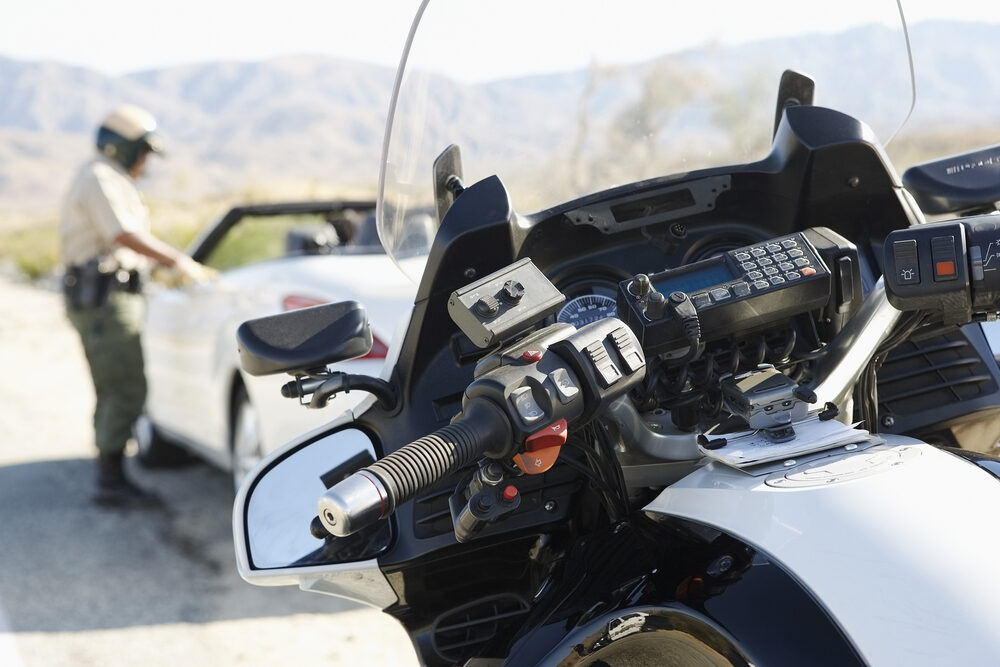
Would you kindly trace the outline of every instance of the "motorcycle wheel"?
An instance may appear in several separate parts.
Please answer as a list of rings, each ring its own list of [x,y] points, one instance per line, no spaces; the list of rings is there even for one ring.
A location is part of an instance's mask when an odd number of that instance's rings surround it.
[[[152,422],[147,414],[142,413],[133,426],[133,433],[137,447],[136,459],[146,468],[156,468],[173,467],[187,464],[192,460],[192,456],[184,449],[164,436]]]
[[[234,394],[231,439],[233,490],[237,491],[244,478],[257,464],[263,456],[262,444],[260,440],[259,427],[256,413],[250,401],[246,390],[243,386],[239,386]]]

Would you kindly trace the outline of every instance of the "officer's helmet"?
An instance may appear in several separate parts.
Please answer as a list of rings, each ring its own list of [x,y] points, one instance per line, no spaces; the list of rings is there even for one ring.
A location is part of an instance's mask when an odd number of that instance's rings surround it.
[[[96,147],[104,155],[119,162],[126,170],[131,169],[144,152],[163,152],[163,139],[156,131],[157,125],[154,117],[144,109],[130,105],[123,105],[115,109],[104,118],[97,132]]]

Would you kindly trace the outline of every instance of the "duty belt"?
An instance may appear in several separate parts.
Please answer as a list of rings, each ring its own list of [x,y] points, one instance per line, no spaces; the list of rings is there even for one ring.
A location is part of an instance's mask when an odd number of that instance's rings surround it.
[[[142,288],[140,275],[137,271],[120,268],[112,270],[103,270],[96,259],[84,264],[68,266],[63,278],[63,290],[69,306],[75,308],[99,307],[105,303],[109,293],[113,290],[139,294]]]

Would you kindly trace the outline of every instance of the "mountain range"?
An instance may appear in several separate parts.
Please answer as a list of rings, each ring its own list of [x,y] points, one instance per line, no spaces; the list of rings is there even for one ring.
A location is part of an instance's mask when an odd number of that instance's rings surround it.
[[[383,130],[394,73],[391,68],[329,57],[302,55],[257,62],[216,62],[108,76],[84,68],[50,62],[29,62],[0,57],[0,212],[53,210],[74,169],[91,153],[95,124],[113,105],[127,101],[153,110],[169,141],[167,159],[153,165],[146,189],[152,197],[180,200],[296,182],[373,191]],[[906,131],[916,133],[946,127],[1000,128],[1000,67],[996,67],[995,38],[1000,25],[934,21],[910,27],[917,74],[918,107]],[[871,77],[872,53],[856,47],[858,31],[880,31],[874,26],[839,34],[793,40],[755,42],[722,53],[706,48],[670,56],[696,73],[691,79],[698,85],[737,93],[747,77],[743,64],[766,59],[780,61],[783,54],[808,52],[820,60],[835,57],[847,65],[843,80],[817,82],[818,104],[824,89],[848,95],[869,120],[900,106],[899,88],[857,85],[864,72]],[[484,154],[500,151],[524,123],[525,115],[579,99],[587,78],[583,71],[533,77],[531,99],[514,101],[506,93],[516,83],[508,80],[469,85],[452,83],[455,95],[435,101],[443,127],[455,131],[457,139]],[[459,126],[449,120],[461,116],[462,107],[475,104],[481,113]],[[593,100],[596,115],[616,113]],[[686,121],[693,128],[708,121],[693,116]],[[766,118],[774,111],[765,108],[754,115]],[[615,90],[606,89],[606,100],[615,99]]]

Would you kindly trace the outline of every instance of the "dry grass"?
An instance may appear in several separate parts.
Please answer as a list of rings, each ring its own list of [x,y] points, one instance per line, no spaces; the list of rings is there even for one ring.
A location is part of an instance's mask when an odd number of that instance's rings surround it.
[[[154,200],[148,201],[155,235],[178,248],[185,248],[203,228],[211,224],[228,210],[238,204],[285,200],[335,199],[359,199],[374,198],[374,186],[327,186],[309,182],[291,182],[252,186],[229,194],[207,197],[193,201]],[[47,210],[0,211],[0,262],[10,264],[30,280],[36,280],[57,270],[59,261],[58,234],[58,210],[54,208]]]
[[[155,233],[174,246],[183,248],[204,228],[236,204],[285,200],[331,199],[343,198],[360,199],[374,198],[374,185],[333,185],[319,181],[270,182],[252,185],[228,194],[203,197],[192,201],[159,199],[150,203]],[[53,209],[11,210],[0,211],[0,262],[12,265],[31,280],[52,273],[58,266],[58,210]],[[913,164],[970,151],[986,146],[1000,144],[1000,128],[939,127],[929,131],[902,133],[886,150],[900,174]]]

